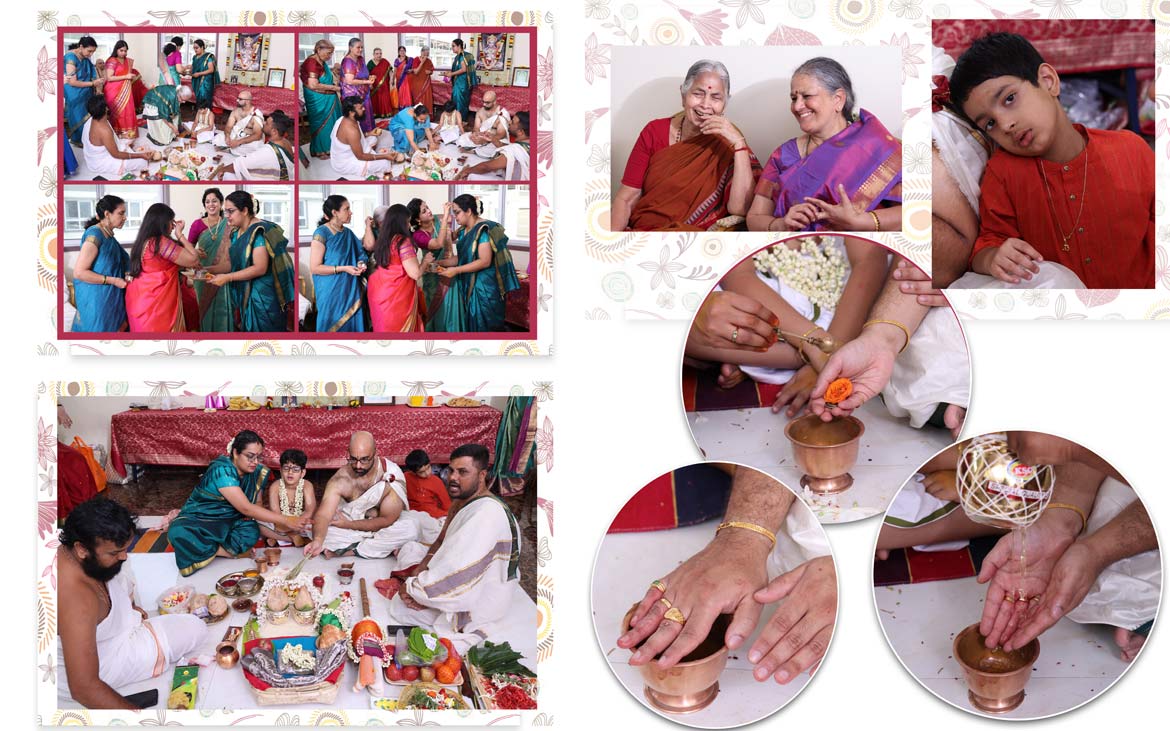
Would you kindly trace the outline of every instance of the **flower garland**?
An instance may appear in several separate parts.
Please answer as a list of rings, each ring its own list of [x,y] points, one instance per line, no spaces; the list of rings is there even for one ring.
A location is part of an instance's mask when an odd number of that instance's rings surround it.
[[[814,307],[813,321],[819,318],[821,310],[835,308],[842,294],[849,269],[847,258],[833,240],[816,236],[803,238],[798,251],[790,248],[783,243],[775,244],[753,255],[754,268],[763,276],[778,280],[807,297]]]
[[[290,512],[289,502],[283,479],[280,481],[279,494],[279,504],[280,510],[283,515],[291,515],[298,516],[302,514],[304,505],[304,478],[302,475],[295,489],[295,495],[293,508],[296,512]]]

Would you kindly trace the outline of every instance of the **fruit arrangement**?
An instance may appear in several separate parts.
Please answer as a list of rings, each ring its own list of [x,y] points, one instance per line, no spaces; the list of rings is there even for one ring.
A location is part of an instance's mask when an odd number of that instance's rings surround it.
[[[415,645],[407,640],[402,650],[392,645],[391,650],[394,660],[386,668],[384,672],[386,681],[392,684],[403,685],[418,681],[448,686],[460,686],[463,680],[462,672],[463,660],[448,638],[440,638],[416,626],[411,633]],[[411,647],[418,647],[420,642],[426,647],[426,635],[437,639],[438,646],[429,652],[426,660]]]

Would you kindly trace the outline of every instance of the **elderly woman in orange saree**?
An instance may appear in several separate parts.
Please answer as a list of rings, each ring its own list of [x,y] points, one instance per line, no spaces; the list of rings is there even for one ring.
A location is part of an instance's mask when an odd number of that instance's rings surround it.
[[[367,294],[373,332],[423,332],[425,307],[419,281],[422,272],[412,237],[410,212],[406,205],[394,204],[387,209],[379,226],[378,235],[373,245],[372,258],[375,266],[368,279]]]
[[[420,50],[420,55],[414,62],[413,67],[407,76],[411,97],[414,103],[424,105],[433,116],[434,103],[431,77],[434,72],[434,66],[429,57],[429,48],[424,46]]]
[[[117,136],[121,138],[132,139],[137,138],[137,120],[133,90],[135,80],[140,76],[133,70],[133,61],[127,57],[128,45],[126,41],[120,40],[115,43],[112,54],[105,64],[105,81],[104,92],[110,111],[110,122]]]
[[[628,159],[620,187],[612,202],[611,229],[649,231],[674,230],[707,230],[718,220],[729,215],[746,216],[760,166],[741,132],[723,114],[730,96],[730,80],[726,67],[718,61],[701,60],[691,66],[680,88],[682,111],[671,117],[653,120],[644,127]]]
[[[137,238],[131,251],[128,272],[131,281],[126,288],[126,307],[130,331],[155,333],[180,332],[186,329],[179,270],[199,265],[199,254],[183,232],[184,221],[176,220],[174,210],[162,203],[154,203],[144,214]]]

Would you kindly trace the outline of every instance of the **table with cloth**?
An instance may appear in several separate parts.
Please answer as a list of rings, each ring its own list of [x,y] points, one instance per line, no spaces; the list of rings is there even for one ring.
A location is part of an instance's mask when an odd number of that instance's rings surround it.
[[[479,84],[472,91],[470,103],[470,108],[474,111],[482,107],[484,94],[488,91],[494,91],[497,96],[497,102],[511,113],[518,111],[530,111],[532,90],[528,87],[498,86]],[[437,80],[432,84],[434,104],[439,110],[451,97],[451,84]]]
[[[295,119],[298,115],[299,103],[296,91],[292,89],[273,87],[258,87],[239,84],[222,83],[216,86],[213,98],[213,105],[222,110],[232,111],[236,109],[238,95],[245,90],[251,91],[253,96],[253,105],[267,117],[275,110],[279,109]]]
[[[502,413],[489,405],[467,408],[440,406],[428,408],[399,405],[365,405],[358,407],[275,409],[205,412],[200,409],[126,411],[113,415],[111,422],[111,463],[120,474],[126,474],[126,464],[180,465],[206,467],[214,457],[224,453],[229,440],[243,429],[255,430],[265,441],[262,463],[278,469],[280,453],[286,449],[295,448],[305,451],[310,469],[330,469],[343,467],[351,434],[362,429],[373,434],[379,453],[401,465],[410,451],[423,448],[436,463],[445,463],[453,450],[466,443],[484,444],[493,455]]]

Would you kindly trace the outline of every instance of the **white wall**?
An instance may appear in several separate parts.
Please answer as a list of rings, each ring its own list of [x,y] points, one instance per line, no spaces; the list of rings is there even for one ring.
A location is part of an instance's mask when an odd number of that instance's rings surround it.
[[[68,444],[78,435],[91,446],[103,445],[108,450],[110,443],[110,423],[113,415],[129,409],[131,403],[150,403],[148,396],[132,397],[62,397],[59,401],[64,407],[72,421],[71,428],[60,428],[59,440]],[[177,406],[202,408],[204,404],[203,396],[177,396],[172,398]]]
[[[731,98],[724,113],[742,132],[762,165],[776,148],[801,132],[789,109],[791,71],[810,58],[823,54],[840,62],[851,76],[856,100],[855,107],[869,110],[898,138],[902,131],[901,78],[901,53],[898,47],[686,47],[614,46],[611,94],[611,190],[617,192],[630,152],[641,130],[651,120],[673,115],[681,109],[679,88],[690,65],[701,59],[719,60],[727,66],[731,82]]]
[[[122,36],[128,45],[128,54],[135,62],[134,66],[141,74],[144,83],[149,89],[158,84],[159,66],[159,33],[127,33]]]

